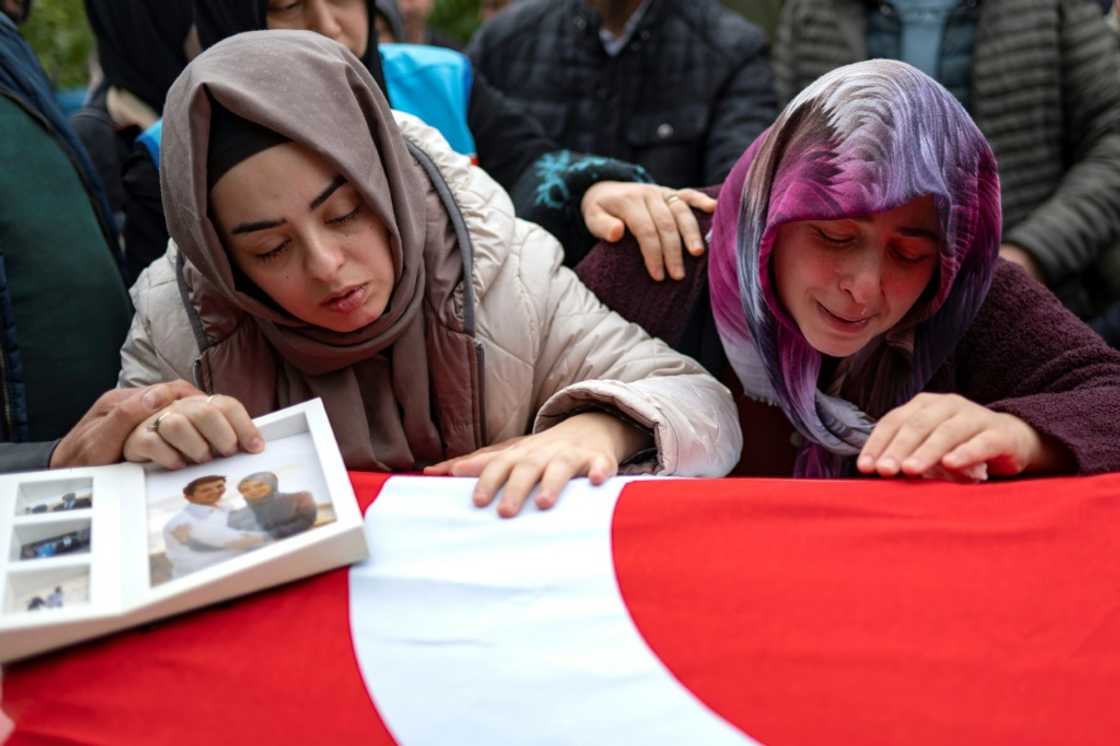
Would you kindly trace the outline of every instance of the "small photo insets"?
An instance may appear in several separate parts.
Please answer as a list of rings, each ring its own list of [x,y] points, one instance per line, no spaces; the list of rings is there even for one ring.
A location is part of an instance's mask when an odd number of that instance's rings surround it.
[[[14,572],[9,574],[4,602],[4,613],[35,612],[39,613],[81,605],[88,604],[90,599],[90,583],[88,566],[60,568],[31,572]]]
[[[171,472],[152,472],[147,477],[150,575],[152,587],[185,576],[271,544],[333,522],[335,515],[311,435],[303,433],[268,442],[265,452],[255,455],[243,454],[209,464]]]
[[[66,555],[89,553],[91,546],[91,523],[89,519],[73,519],[14,525],[11,553],[9,559],[13,561],[24,561],[46,559]]]
[[[92,508],[92,479],[72,479],[34,482],[20,484],[17,495],[16,517],[35,515],[55,514],[76,510]]]

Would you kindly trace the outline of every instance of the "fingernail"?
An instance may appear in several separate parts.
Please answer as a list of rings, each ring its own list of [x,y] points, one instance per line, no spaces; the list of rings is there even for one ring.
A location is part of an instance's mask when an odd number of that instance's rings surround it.
[[[898,465],[894,459],[888,457],[880,460],[879,467],[881,471],[897,471]]]
[[[862,470],[867,470],[873,467],[873,463],[872,459],[868,456],[860,456],[857,462],[858,468]]]
[[[920,464],[917,459],[913,458],[909,458],[903,462],[903,468],[912,471],[920,469]]]
[[[162,387],[150,387],[142,396],[142,401],[145,407],[150,411],[154,411],[165,405],[166,401],[164,396]]]
[[[265,444],[262,438],[258,437],[255,437],[250,440],[249,445],[249,450],[253,452],[258,452],[264,449]]]

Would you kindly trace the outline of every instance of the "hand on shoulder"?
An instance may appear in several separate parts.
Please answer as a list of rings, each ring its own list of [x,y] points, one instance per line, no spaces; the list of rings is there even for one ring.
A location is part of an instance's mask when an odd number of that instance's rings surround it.
[[[603,181],[595,184],[586,191],[581,203],[583,219],[590,233],[601,240],[618,242],[628,230],[637,240],[648,272],[655,281],[662,281],[667,271],[670,278],[681,281],[685,276],[681,244],[694,256],[700,256],[705,250],[705,242],[692,208],[711,213],[715,210],[716,200],[700,191],[689,189],[675,190],[652,184],[611,181]]]

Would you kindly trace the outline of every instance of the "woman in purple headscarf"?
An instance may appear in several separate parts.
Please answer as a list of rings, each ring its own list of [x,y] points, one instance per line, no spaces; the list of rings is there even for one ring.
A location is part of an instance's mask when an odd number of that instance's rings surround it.
[[[736,474],[817,477],[869,474],[973,479],[1030,472],[1093,473],[1120,469],[1120,357],[1017,267],[997,259],[1000,236],[1000,194],[995,160],[986,141],[958,102],[936,82],[904,63],[876,60],[834,70],[804,90],[746,152],[718,192],[718,206],[709,226],[710,256],[690,260],[689,277],[683,284],[650,282],[634,247],[599,246],[579,267],[580,278],[608,305],[711,368],[735,393],[746,444]]]

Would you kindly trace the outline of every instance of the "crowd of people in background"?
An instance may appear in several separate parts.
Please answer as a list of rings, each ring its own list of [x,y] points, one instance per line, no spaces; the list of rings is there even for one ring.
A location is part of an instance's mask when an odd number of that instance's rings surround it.
[[[0,0],[0,320],[3,413],[0,468],[41,468],[130,459],[176,467],[259,446],[249,418],[317,395],[323,398],[349,468],[480,476],[475,502],[486,505],[505,487],[498,512],[513,516],[539,483],[538,505],[549,506],[569,477],[618,473],[935,476],[969,480],[1036,472],[1120,471],[1120,139],[1120,6],[1091,0],[740,0],[483,0],[474,37],[454,40],[430,25],[434,0],[85,0],[99,70],[80,111],[66,119],[18,26],[34,11],[29,0]]]

